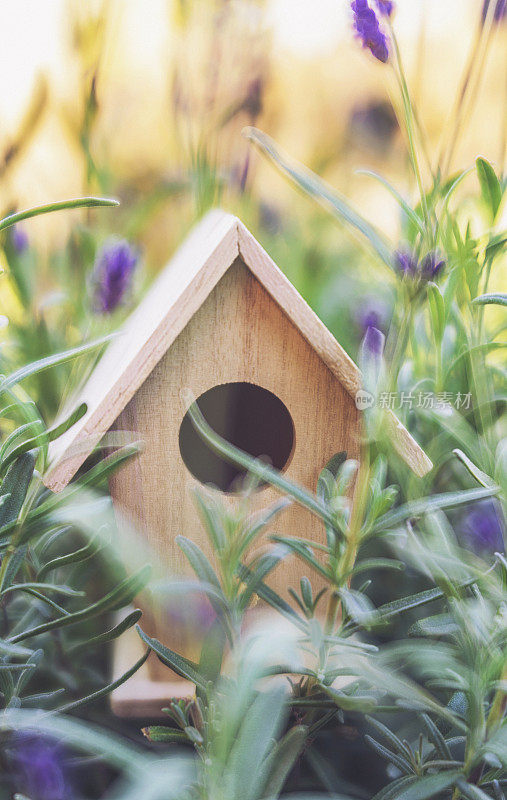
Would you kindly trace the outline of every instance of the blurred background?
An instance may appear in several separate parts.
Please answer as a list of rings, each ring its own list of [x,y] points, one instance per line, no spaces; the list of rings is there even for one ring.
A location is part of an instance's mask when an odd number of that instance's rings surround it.
[[[98,249],[111,233],[126,238],[141,256],[136,285],[138,292],[164,264],[197,217],[217,203],[240,215],[353,356],[367,320],[385,329],[390,315],[392,276],[376,274],[376,290],[370,289],[373,266],[354,241],[278,175],[241,137],[242,127],[253,124],[273,136],[285,150],[327,179],[395,242],[400,230],[399,206],[378,182],[356,172],[360,167],[380,172],[410,198],[406,150],[391,101],[397,94],[391,71],[364,52],[353,38],[348,0],[87,0],[20,0],[0,6],[0,198],[3,211],[83,194],[107,194],[121,199],[120,210],[54,215],[25,223],[23,247],[31,250],[36,283],[32,301],[33,318],[44,319],[49,330],[66,327],[65,340],[79,340],[92,326],[86,303],[88,281]],[[438,155],[440,135],[455,100],[458,83],[480,20],[482,0],[398,0],[395,20],[408,77],[434,163]],[[458,143],[453,169],[468,167],[480,152],[500,168],[505,152],[502,125],[506,112],[504,62],[507,31],[505,20],[497,32],[469,127]],[[4,326],[20,317],[16,296],[2,283]],[[73,292],[73,313],[61,314],[62,306]],[[82,316],[75,314],[76,295],[82,299]]]

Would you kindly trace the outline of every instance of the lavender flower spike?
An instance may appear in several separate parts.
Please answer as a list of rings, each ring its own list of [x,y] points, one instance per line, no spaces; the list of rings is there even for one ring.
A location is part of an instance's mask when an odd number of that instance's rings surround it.
[[[445,265],[445,260],[439,256],[438,252],[432,251],[425,256],[421,264],[421,277],[425,280],[433,280],[441,272]]]
[[[496,2],[493,18],[494,23],[499,23],[503,21],[507,16],[507,0],[493,0],[493,2],[497,1]],[[484,24],[487,16],[490,4],[492,0],[484,0],[483,4],[482,13],[482,23]]]
[[[103,246],[96,259],[92,277],[93,303],[97,312],[103,314],[112,314],[124,300],[127,293],[131,287],[133,275],[139,259],[139,254],[126,240],[110,239]]]
[[[35,732],[22,732],[15,735],[14,743],[15,747],[13,763],[16,781],[27,796],[36,800],[71,800],[71,790],[64,773],[62,749],[59,744],[40,736]]]
[[[351,7],[354,14],[354,26],[357,36],[362,42],[363,47],[368,48],[376,59],[384,63],[388,62],[389,52],[388,39],[381,29],[376,14],[369,6],[367,0],[352,0]]]
[[[376,4],[381,15],[387,17],[391,17],[393,13],[394,9],[394,4],[393,0],[375,0]]]
[[[398,250],[394,252],[394,267],[401,277],[415,277],[418,270],[418,263],[416,258],[412,253],[407,250]]]

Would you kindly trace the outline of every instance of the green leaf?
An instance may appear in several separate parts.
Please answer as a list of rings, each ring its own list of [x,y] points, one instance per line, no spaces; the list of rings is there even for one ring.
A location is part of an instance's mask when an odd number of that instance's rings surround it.
[[[262,582],[256,589],[257,595],[286,618],[302,630],[306,630],[306,623],[290,605],[267,585]],[[242,564],[237,571],[238,576],[243,582],[250,576],[251,572],[249,568]]]
[[[457,787],[463,796],[468,800],[491,800],[490,795],[483,791],[477,786],[474,784],[469,784],[464,778],[460,778],[456,783]]]
[[[476,161],[477,171],[483,198],[490,211],[493,221],[496,217],[502,200],[502,188],[499,180],[492,166],[486,159],[479,157]]]
[[[147,565],[133,575],[127,578],[106,596],[86,608],[44,623],[22,632],[12,637],[10,642],[15,644],[19,642],[57,628],[72,625],[94,617],[107,611],[113,611],[130,603],[145,586],[151,574],[151,567]]]
[[[221,672],[226,640],[226,633],[220,619],[216,619],[204,637],[198,668],[199,674],[202,675],[205,682],[209,681],[214,684],[218,679]]]
[[[107,631],[83,642],[80,642],[68,649],[68,653],[74,653],[79,650],[86,649],[114,640],[136,624],[142,616],[142,611],[139,609],[135,609],[116,625]]]
[[[84,197],[47,204],[39,206],[12,214],[0,220],[0,231],[12,226],[22,221],[27,219],[56,211],[86,207],[114,207],[119,205],[118,200],[104,198],[90,197]]]
[[[472,302],[474,304],[484,305],[495,304],[493,305],[507,306],[507,294],[499,293],[490,293],[488,294],[484,294],[475,298]]]
[[[344,588],[338,591],[344,607],[349,617],[361,627],[370,628],[378,619],[378,615],[371,602],[365,595],[355,590]]]
[[[8,470],[6,475],[1,485],[0,494],[9,496],[0,507],[0,527],[11,524],[17,520],[26,497],[33,474],[35,466],[35,455],[31,452],[27,452],[20,457]]]
[[[329,575],[327,570],[314,556],[310,548],[305,544],[295,539],[278,536],[272,536],[271,539],[276,542],[285,546],[288,548],[305,563],[310,566],[323,576],[329,579]]]
[[[2,583],[2,587],[6,588],[10,587],[17,575],[25,559],[27,551],[27,545],[23,545],[16,548],[8,562]]]
[[[491,488],[495,485],[493,480],[481,470],[468,458],[464,452],[459,449],[454,449],[453,453],[464,465],[477,482],[486,488]]]
[[[57,557],[43,565],[37,574],[38,581],[43,579],[49,572],[71,564],[80,563],[88,559],[97,553],[99,548],[96,542],[93,541],[77,550],[65,555]]]
[[[263,583],[265,577],[270,574],[273,569],[282,561],[285,556],[287,551],[281,548],[276,549],[261,556],[256,563],[251,569],[251,573],[249,577],[246,581],[246,585],[240,597],[240,609],[246,609],[251,598],[257,591],[258,587]]]
[[[266,760],[263,770],[267,775],[267,777],[261,797],[272,798],[279,797],[285,785],[288,776],[297,759],[302,751],[308,736],[308,727],[301,724],[290,729],[286,735],[278,742]]]
[[[2,461],[1,466],[2,472],[17,458],[25,452],[34,448],[42,446],[47,449],[47,444],[56,439],[64,433],[81,418],[83,417],[87,410],[86,404],[81,404],[72,414],[59,424],[23,442],[23,443],[12,449]]]
[[[41,582],[28,582],[21,584],[13,584],[0,592],[0,596],[2,597],[13,591],[35,589],[54,593],[70,597],[80,597],[84,596],[85,592],[75,590],[68,586],[64,585],[59,585]]]
[[[161,662],[167,666],[179,675],[193,683],[201,689],[205,689],[205,681],[198,669],[198,665],[183,656],[179,655],[162,644],[157,639],[149,637],[137,624],[136,629],[141,638],[155,653]]]
[[[422,714],[421,718],[428,734],[428,738],[434,746],[436,752],[442,760],[451,760],[452,756],[451,752],[442,734],[437,726],[427,714]]]
[[[221,595],[222,592],[219,580],[209,561],[200,548],[192,541],[180,535],[176,537],[176,542],[187,558],[192,568],[201,582],[208,584],[217,590]]]
[[[394,750],[400,754],[406,754],[406,751],[402,742],[388,727],[373,717],[367,716],[366,720],[368,724],[375,728],[378,733],[394,748]]]
[[[107,335],[86,344],[40,359],[22,367],[3,379],[0,383],[0,392],[6,391],[25,379],[52,367],[58,365],[65,363],[81,355],[91,352],[111,340],[114,335]]]
[[[370,559],[365,559],[356,564],[350,574],[354,576],[366,571],[381,569],[390,569],[399,571],[403,571],[406,565],[402,562],[394,559],[382,558],[372,558]]]
[[[390,800],[431,800],[447,789],[455,784],[457,780],[461,777],[461,773],[457,771],[447,771],[442,773],[430,775],[420,778],[413,782],[408,786],[402,786],[395,794],[391,796]]]
[[[370,170],[361,169],[356,171],[356,174],[371,177],[381,183],[391,194],[395,198],[402,209],[418,231],[425,236],[425,229],[423,221],[402,196],[393,185],[382,176],[375,172]]]
[[[394,800],[398,795],[399,791],[412,785],[417,780],[416,776],[411,775],[409,776],[404,776],[397,779],[390,783],[376,794],[371,800]]]
[[[446,637],[459,631],[459,626],[454,618],[451,614],[443,613],[419,620],[411,626],[408,632],[409,636]]]
[[[440,346],[443,336],[445,328],[445,306],[443,297],[440,289],[436,283],[429,282],[427,286],[429,305],[434,335],[437,346]]]
[[[307,194],[332,211],[335,216],[358,231],[365,237],[379,257],[386,265],[392,268],[392,258],[391,249],[383,236],[349,204],[347,200],[309,170],[287,156],[283,155],[274,141],[264,133],[252,127],[248,127],[243,130],[243,135],[261,149],[275,164],[286,175]]]
[[[146,661],[150,653],[150,648],[148,648],[141,658],[128,670],[117,679],[101,689],[87,696],[62,706],[58,709],[58,713],[65,714],[104,697],[109,694],[124,683],[141,668]]]
[[[397,767],[400,771],[406,775],[412,774],[413,770],[412,766],[408,760],[402,755],[393,752],[382,745],[370,736],[366,734],[365,741],[369,747],[375,751],[380,757]]]
[[[432,589],[426,590],[416,594],[393,601],[387,603],[377,608],[377,616],[382,619],[386,620],[406,611],[426,604],[442,597],[443,597],[443,590],[436,588]]]
[[[184,731],[164,726],[150,726],[141,729],[141,731],[148,741],[153,742],[178,743],[188,743],[189,739]]]
[[[377,520],[374,526],[376,532],[393,528],[404,523],[407,519],[424,515],[438,509],[452,508],[498,494],[499,488],[495,486],[490,488],[476,489],[438,494],[419,500],[412,501],[384,515]]]
[[[326,693],[333,701],[337,707],[349,712],[358,712],[366,714],[373,712],[377,705],[376,699],[367,695],[348,695],[330,686],[321,685]]]
[[[262,763],[272,749],[274,739],[280,731],[286,696],[286,690],[278,685],[257,694],[245,715],[230,752],[224,783],[224,796],[242,798],[242,800],[255,800],[259,797]]]

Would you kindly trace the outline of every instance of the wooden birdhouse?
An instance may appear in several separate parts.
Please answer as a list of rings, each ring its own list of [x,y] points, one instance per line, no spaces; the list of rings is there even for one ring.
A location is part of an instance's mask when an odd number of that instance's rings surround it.
[[[190,572],[187,563],[175,541],[177,534],[187,535],[212,556],[189,489],[197,483],[210,484],[232,503],[239,476],[236,469],[211,452],[194,431],[182,402],[182,390],[189,389],[212,429],[253,456],[266,458],[295,482],[314,491],[320,471],[336,453],[345,451],[348,458],[359,459],[361,413],[356,406],[356,395],[362,384],[358,368],[251,234],[235,216],[213,210],[196,228],[159,277],[105,352],[79,396],[89,407],[85,416],[56,443],[46,485],[57,492],[67,484],[108,430],[135,431],[145,448],[114,475],[109,485],[115,506],[134,521],[156,555],[173,572]],[[122,714],[158,709],[169,696],[189,690],[167,682],[167,669],[160,673],[154,664],[133,684],[125,684],[115,706]],[[394,447],[416,474],[423,475],[431,468],[431,462],[393,415],[386,415]],[[322,540],[322,526],[304,509],[294,504],[277,519],[277,533]],[[306,569],[292,558],[276,569],[270,581],[273,588],[286,597],[288,586],[296,586]],[[154,619],[152,633],[174,649],[179,649],[167,621]],[[256,491],[255,503],[263,507],[277,498],[274,489],[265,486]]]

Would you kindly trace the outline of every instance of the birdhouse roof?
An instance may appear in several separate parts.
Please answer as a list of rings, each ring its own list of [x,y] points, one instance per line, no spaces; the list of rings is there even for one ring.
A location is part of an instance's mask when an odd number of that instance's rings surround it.
[[[156,279],[143,299],[127,320],[121,331],[110,343],[75,400],[87,404],[87,412],[74,426],[52,444],[49,469],[44,479],[46,487],[58,492],[69,482],[170,347],[236,259],[240,258],[353,398],[361,387],[361,373],[356,365],[278,267],[236,216],[217,210],[208,213],[196,227],[166,267]],[[424,452],[392,413],[387,411],[386,422],[394,448],[417,475],[423,476],[433,465]]]

